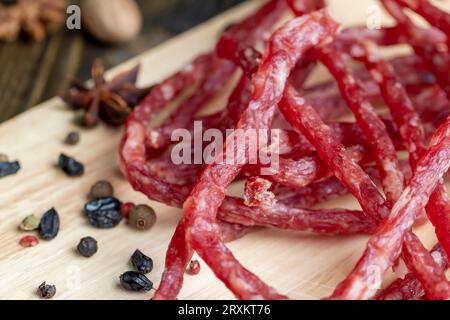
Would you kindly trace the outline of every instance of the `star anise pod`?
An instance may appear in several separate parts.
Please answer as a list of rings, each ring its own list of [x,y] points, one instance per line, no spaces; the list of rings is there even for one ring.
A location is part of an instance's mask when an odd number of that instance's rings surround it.
[[[21,33],[26,34],[35,40],[40,40],[44,38],[47,33],[52,31],[63,24],[66,18],[67,0],[0,0],[0,40],[13,41],[17,40]]]
[[[113,77],[110,81],[106,81],[104,74],[105,72],[102,61],[96,59],[91,70],[93,85],[88,86],[78,79],[74,78],[70,80],[71,86],[69,90],[61,94],[60,97],[75,110],[84,110],[83,115],[82,123],[88,127],[92,127],[96,125],[100,119],[106,123],[113,126],[118,126],[124,123],[128,115],[141,99],[145,97],[151,89],[151,87],[143,88],[137,88],[136,84],[140,66],[138,65]]]

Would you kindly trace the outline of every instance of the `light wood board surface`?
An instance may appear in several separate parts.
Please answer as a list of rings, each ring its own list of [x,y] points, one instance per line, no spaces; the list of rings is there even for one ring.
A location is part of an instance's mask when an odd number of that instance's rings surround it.
[[[158,284],[162,272],[166,248],[180,215],[180,211],[147,200],[145,196],[133,191],[120,172],[118,164],[118,144],[122,131],[101,126],[93,130],[81,130],[81,142],[75,147],[65,146],[62,141],[68,132],[77,128],[71,122],[73,115],[59,99],[53,99],[0,126],[0,152],[7,153],[11,158],[20,160],[23,168],[18,175],[0,179],[0,299],[35,299],[37,286],[44,281],[57,285],[57,299],[149,299],[149,293],[129,293],[119,287],[118,278],[121,273],[130,269],[129,257],[137,247],[154,259],[155,267],[149,278]],[[334,287],[351,269],[364,247],[367,236],[328,237],[273,230],[261,230],[229,245],[236,256],[243,264],[281,292],[295,299],[316,299],[331,293]],[[229,23],[249,14],[262,1],[250,1],[118,67],[114,72],[142,62],[141,84],[151,84],[161,80],[198,54],[212,47],[221,30]],[[151,204],[157,212],[158,220],[155,228],[147,232],[137,232],[124,223],[112,230],[97,230],[88,224],[82,210],[90,185],[100,179],[108,179],[113,183],[118,197],[123,201]],[[17,243],[24,234],[17,229],[20,221],[30,213],[40,214],[54,206],[61,215],[61,229],[57,238],[49,242],[42,241],[36,248],[24,249]],[[180,299],[226,299],[234,298],[203,263],[199,276],[186,276]],[[345,25],[364,23],[375,8],[375,2],[368,0],[332,0],[330,11]],[[74,156],[86,165],[86,174],[80,178],[69,178],[54,167],[57,157],[62,152]],[[88,235],[95,237],[99,243],[99,252],[90,259],[80,257],[75,250],[79,239]],[[416,230],[428,247],[436,241],[431,226],[425,226]],[[332,207],[359,208],[351,197],[344,197],[325,205]],[[314,82],[327,77],[322,69],[314,74]],[[438,2],[450,9],[450,0]],[[389,23],[389,19],[383,15],[383,22]]]

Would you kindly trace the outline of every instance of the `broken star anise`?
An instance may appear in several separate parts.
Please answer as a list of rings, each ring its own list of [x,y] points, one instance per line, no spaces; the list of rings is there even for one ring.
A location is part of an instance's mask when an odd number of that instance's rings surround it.
[[[122,72],[107,82],[104,76],[105,71],[102,62],[96,59],[91,70],[93,83],[91,88],[78,79],[74,78],[70,80],[71,86],[69,90],[61,94],[60,97],[75,110],[82,110],[82,119],[77,120],[87,127],[93,127],[101,120],[110,125],[117,126],[123,124],[134,106],[143,98],[147,95],[152,87],[142,88],[137,88],[136,83],[140,67],[139,65],[127,71]]]
[[[0,40],[11,41],[17,40],[21,33],[26,34],[34,40],[42,40],[48,32],[52,31],[63,24],[66,18],[67,0],[0,0]]]

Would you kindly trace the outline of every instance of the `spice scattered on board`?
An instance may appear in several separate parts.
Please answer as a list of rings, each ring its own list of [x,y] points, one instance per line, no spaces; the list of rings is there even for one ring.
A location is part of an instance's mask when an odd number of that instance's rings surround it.
[[[19,243],[22,247],[27,248],[33,247],[38,245],[39,244],[39,240],[34,236],[28,235],[29,236],[25,236],[20,239]]]
[[[38,229],[40,224],[40,217],[39,219],[36,215],[32,214],[24,218],[19,226],[19,229],[23,231],[33,231]]]
[[[89,236],[81,239],[77,247],[78,252],[83,256],[88,258],[93,256],[98,250],[98,245],[97,241],[93,238]]]
[[[0,162],[7,162],[9,161],[9,157],[5,154],[4,153],[0,153]]]
[[[137,271],[143,274],[146,274],[151,272],[153,268],[153,260],[149,257],[147,256],[139,250],[136,250],[133,254],[131,258],[131,262]]]
[[[18,161],[14,161],[12,162],[0,162],[0,178],[15,174],[21,169],[20,163]]]
[[[76,110],[74,123],[90,128],[98,124],[100,119],[106,123],[113,126],[118,126],[124,123],[132,108],[137,105],[140,100],[146,96],[152,87],[140,88],[135,87],[140,67],[139,65],[131,69],[117,75],[109,81],[106,80],[104,74],[105,72],[103,64],[100,60],[96,60],[93,65],[91,72],[94,86],[90,87],[86,85],[80,80],[75,78],[71,79],[71,88],[67,91],[60,94],[60,96],[72,109]]]
[[[133,271],[129,271],[127,272],[126,272],[120,276],[120,280],[121,286],[125,289],[129,291],[149,291],[153,289],[153,283],[146,276],[141,273]]]
[[[191,260],[191,261],[186,271],[187,274],[192,275],[196,275],[200,273],[201,268],[200,264],[198,260]]]
[[[112,228],[118,225],[122,219],[122,216],[120,212],[121,202],[117,198],[111,197],[106,197],[93,200],[85,204],[84,211],[91,225],[95,226],[94,227],[103,229]]]
[[[59,231],[60,225],[60,221],[58,213],[53,207],[52,209],[48,210],[42,217],[40,221],[39,229],[39,233],[42,239],[46,240],[50,240],[54,239],[57,235]]]
[[[72,131],[73,132],[69,132],[66,137],[64,143],[65,141],[65,144],[73,146],[74,145],[78,144],[78,143],[80,140],[80,136],[78,132]]]
[[[67,175],[73,177],[82,176],[84,173],[84,165],[73,158],[68,156],[64,154],[59,155],[58,163],[58,167],[62,169]]]
[[[38,288],[37,292],[40,297],[46,299],[50,299],[54,297],[56,293],[56,287],[53,285],[49,285],[45,283],[47,282],[43,282]]]
[[[136,205],[131,211],[129,217],[129,221],[130,225],[139,230],[147,230],[151,228],[155,224],[156,220],[156,215],[154,209],[146,205]]]
[[[123,203],[121,207],[120,212],[123,217],[123,218],[128,219],[131,211],[136,205],[135,204],[131,202],[126,202],[128,203]]]
[[[94,199],[112,197],[114,194],[114,189],[111,183],[107,181],[103,180],[96,182],[91,188],[89,193],[89,197],[90,199]]]

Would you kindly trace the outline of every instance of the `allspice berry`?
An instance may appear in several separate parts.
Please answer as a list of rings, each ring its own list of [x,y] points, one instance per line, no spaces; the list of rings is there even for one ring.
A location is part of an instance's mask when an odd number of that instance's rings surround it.
[[[9,160],[9,158],[6,154],[0,153],[0,162],[8,162]]]
[[[139,230],[147,230],[153,227],[156,221],[156,214],[154,210],[150,207],[146,205],[138,205],[134,207],[130,213],[129,220],[130,225]]]
[[[96,182],[91,188],[91,189],[89,193],[89,198],[91,199],[95,199],[111,197],[114,195],[114,189],[111,183],[105,180],[103,180]]]

